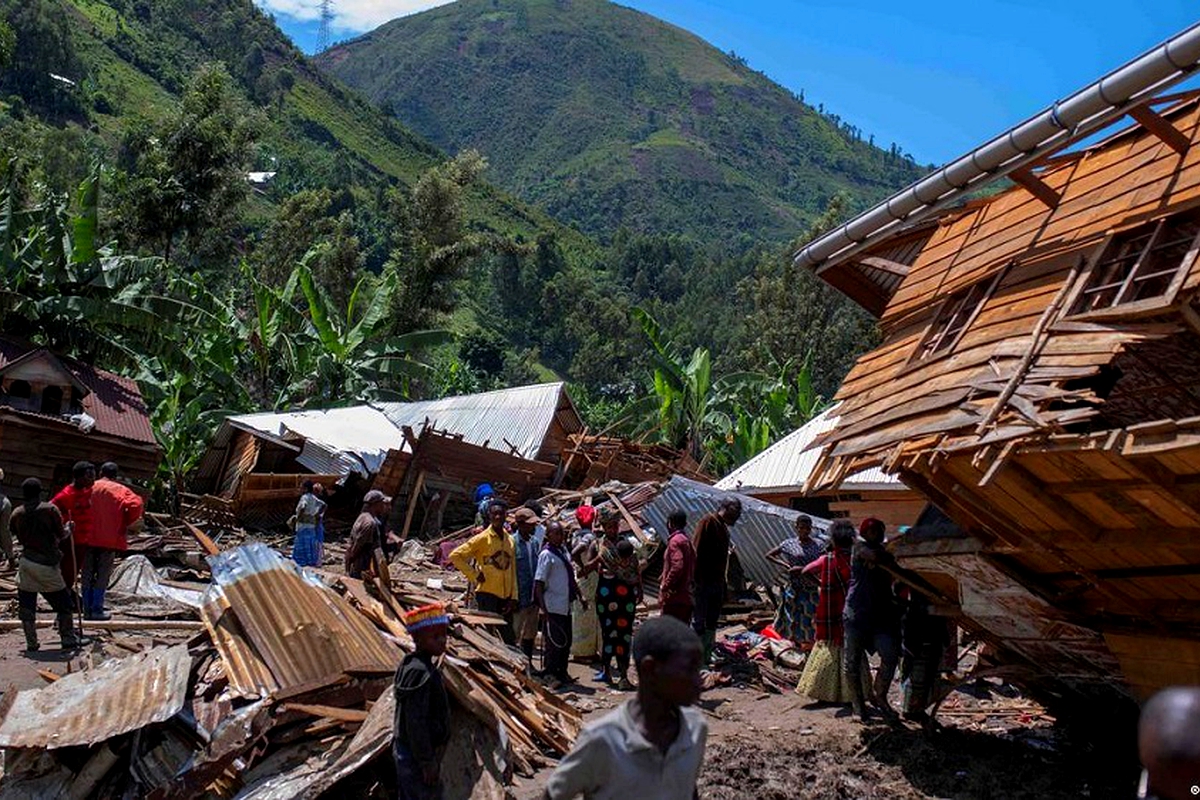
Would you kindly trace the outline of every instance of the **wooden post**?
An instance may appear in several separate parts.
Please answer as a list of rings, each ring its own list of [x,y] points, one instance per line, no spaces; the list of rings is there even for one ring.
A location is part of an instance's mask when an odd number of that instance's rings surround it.
[[[418,474],[415,484],[410,494],[403,527],[400,536],[401,540],[407,540],[415,509],[417,500],[423,488],[426,474],[422,469]]]

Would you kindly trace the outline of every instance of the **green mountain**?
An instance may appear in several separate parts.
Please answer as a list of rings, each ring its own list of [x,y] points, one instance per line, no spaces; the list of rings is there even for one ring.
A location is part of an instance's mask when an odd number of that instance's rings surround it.
[[[475,147],[490,159],[492,180],[559,219],[606,237],[622,227],[641,232],[689,233],[704,241],[727,241],[740,235],[780,242],[796,235],[836,192],[847,192],[856,206],[877,200],[922,173],[905,155],[879,149],[835,116],[822,114],[733,55],[722,53],[696,36],[643,13],[602,0],[461,0],[420,14],[401,18],[319,56],[317,63],[447,151]]]
[[[422,173],[445,160],[444,153],[317,69],[250,0],[0,0],[0,14],[16,33],[16,50],[9,66],[0,70],[0,131],[7,146],[39,165],[51,187],[65,192],[79,183],[92,156],[111,163],[120,158],[123,141],[130,131],[177,113],[179,97],[190,77],[205,63],[222,62],[233,78],[247,108],[257,114],[258,136],[252,170],[276,172],[273,185],[254,196],[245,225],[251,230],[272,219],[276,207],[300,189],[333,188],[368,196],[390,186],[411,187]],[[544,214],[485,184],[470,197],[469,220],[475,228],[532,238],[549,229],[583,247],[592,246],[584,238],[562,228]]]

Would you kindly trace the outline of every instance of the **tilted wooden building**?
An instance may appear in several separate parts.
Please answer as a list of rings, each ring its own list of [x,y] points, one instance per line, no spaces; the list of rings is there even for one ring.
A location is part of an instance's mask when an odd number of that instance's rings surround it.
[[[880,466],[920,492],[956,523],[898,537],[892,546],[902,565],[915,570],[937,590],[938,601],[1047,686],[1090,696],[1118,694],[1141,699],[1163,685],[1200,682],[1200,265],[1200,94],[1165,96],[1162,87],[1195,68],[1200,52],[1200,25],[1160,48],[1170,57],[1150,82],[1139,84],[1120,71],[1048,110],[1063,130],[1042,142],[1031,134],[1033,119],[932,176],[964,190],[931,191],[919,184],[880,207],[894,219],[889,227],[872,225],[870,212],[798,253],[797,259],[878,316],[884,342],[860,360],[841,386],[838,424],[819,441],[824,448],[809,489],[833,488],[855,471]],[[1128,114],[1136,124],[1073,152],[1065,152],[1071,142]],[[965,199],[964,192],[1006,175],[1017,185],[985,199]],[[1064,120],[1085,91],[1100,110],[1086,123]],[[1014,154],[1000,163],[988,155],[1007,143]]]
[[[34,345],[0,337],[0,469],[5,470],[0,490],[14,499],[21,497],[21,485],[25,478],[38,477],[46,491],[56,491],[71,480],[73,463],[86,460],[98,465],[106,461],[118,462],[126,476],[141,481],[153,477],[161,457],[146,407],[136,382]]]

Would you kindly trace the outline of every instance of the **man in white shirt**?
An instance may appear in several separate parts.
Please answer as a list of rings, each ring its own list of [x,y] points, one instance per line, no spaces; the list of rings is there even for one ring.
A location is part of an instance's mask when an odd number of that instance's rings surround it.
[[[580,598],[569,553],[564,546],[565,533],[560,522],[552,521],[545,528],[545,544],[538,557],[534,587],[535,601],[544,619],[543,636],[543,671],[548,678],[553,689],[572,681],[567,670],[572,643],[571,601],[578,599],[587,607],[586,598]]]
[[[700,697],[700,673],[703,657],[701,641],[691,628],[673,617],[661,616],[645,620],[633,638],[632,650],[638,673],[637,696],[585,728],[547,783],[543,800],[566,800],[580,796],[592,800],[626,800],[643,797],[658,800],[696,800],[696,784],[706,745],[707,725],[701,712],[689,707]]]

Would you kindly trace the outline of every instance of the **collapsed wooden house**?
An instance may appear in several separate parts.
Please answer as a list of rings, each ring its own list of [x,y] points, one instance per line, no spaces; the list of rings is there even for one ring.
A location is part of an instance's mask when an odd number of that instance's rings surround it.
[[[832,429],[838,422],[838,408],[835,404],[761,453],[735,469],[715,484],[715,488],[744,494],[769,503],[819,517],[849,519],[856,523],[871,517],[881,520],[892,530],[915,523],[926,504],[924,497],[907,487],[896,477],[875,466],[849,474],[838,485],[811,491],[805,491],[822,452],[816,439]]]
[[[434,502],[443,503],[449,492],[468,495],[477,482],[498,481],[514,492],[510,499],[528,497],[536,475],[539,486],[553,478],[572,435],[584,427],[563,383],[550,383],[426,401],[386,403],[332,409],[238,415],[223,420],[192,481],[195,512],[210,519],[220,510],[250,527],[270,527],[282,523],[291,515],[304,480],[339,486],[338,499],[347,500],[349,511],[372,485],[391,495],[442,491]],[[424,448],[416,448],[427,430],[430,435]]]
[[[22,481],[36,476],[47,491],[55,491],[72,480],[72,466],[78,461],[117,462],[128,477],[142,481],[154,475],[161,457],[142,396],[136,382],[42,348],[9,339],[0,339],[0,468],[5,471],[0,491],[18,498]]]
[[[1200,279],[1200,93],[1162,94],[1165,87],[1194,70],[1200,57],[1200,25],[1024,123],[803,249],[796,259],[879,317],[883,344],[861,358],[838,392],[840,420],[820,441],[823,450],[808,488],[829,490],[859,470],[880,467],[922,494],[957,524],[921,527],[893,542],[899,561],[928,581],[941,604],[1058,692],[1142,698],[1166,684],[1200,684],[1200,335],[1196,302]],[[1129,115],[1137,124],[1072,152],[1066,147]],[[994,196],[971,200],[963,195],[1005,175],[1016,185]]]

